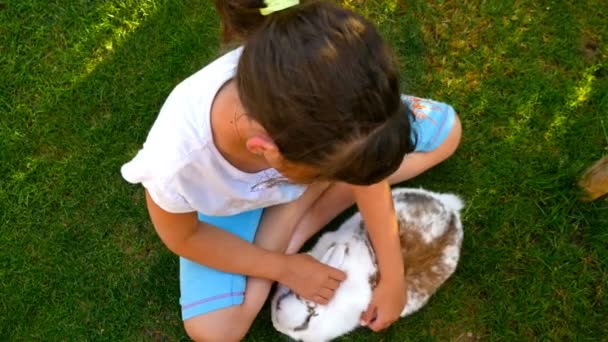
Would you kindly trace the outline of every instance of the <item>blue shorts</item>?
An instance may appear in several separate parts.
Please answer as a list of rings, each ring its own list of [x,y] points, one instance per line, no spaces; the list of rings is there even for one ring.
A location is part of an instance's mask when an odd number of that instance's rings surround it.
[[[209,268],[182,257],[180,257],[180,291],[181,295],[180,302],[182,309],[182,319],[186,320],[195,316],[242,303],[247,279],[244,275],[228,273]],[[262,214],[263,209],[258,209],[229,216],[208,216],[198,213],[199,220],[223,229],[249,242],[253,242]]]
[[[246,285],[246,276],[218,271],[180,257],[180,283],[182,316],[184,320],[206,313],[239,304],[243,302]],[[428,152],[437,148],[447,137],[453,126],[456,114],[451,106],[443,103],[411,96],[403,95],[402,98],[415,115],[415,119],[412,123],[412,136],[416,142],[416,152]],[[236,235],[249,242],[253,242],[262,214],[263,208],[229,216],[206,216],[199,213],[199,220],[216,226]]]
[[[454,110],[450,105],[432,100],[406,95],[402,95],[402,99],[414,114],[415,118],[412,123],[412,138],[416,143],[415,152],[429,152],[435,150],[446,138],[452,129],[456,118],[456,114]]]

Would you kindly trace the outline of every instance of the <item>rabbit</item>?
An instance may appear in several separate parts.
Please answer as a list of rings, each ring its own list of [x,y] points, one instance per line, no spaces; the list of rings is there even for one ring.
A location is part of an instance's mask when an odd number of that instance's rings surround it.
[[[379,276],[375,255],[360,213],[357,212],[340,226],[336,231],[325,233],[308,253],[321,262],[337,268],[347,273],[347,278],[336,291],[331,301],[326,305],[320,305],[303,299],[286,287],[279,283],[271,302],[271,319],[276,330],[296,340],[306,342],[326,342],[347,333],[360,326],[360,316],[366,309],[372,298],[372,292],[378,282]],[[465,203],[456,195],[435,193],[422,189],[398,188],[391,191],[399,226],[401,250],[403,256],[407,300],[400,317],[412,314],[424,306],[431,296],[454,272],[458,263],[463,235],[460,212]]]

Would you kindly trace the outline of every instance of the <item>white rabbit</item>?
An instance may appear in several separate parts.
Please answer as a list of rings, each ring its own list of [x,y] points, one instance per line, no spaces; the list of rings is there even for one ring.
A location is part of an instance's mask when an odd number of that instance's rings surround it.
[[[378,281],[378,273],[375,255],[360,213],[356,213],[339,227],[336,231],[325,233],[318,241],[309,254],[324,263],[337,268],[347,273],[347,278],[336,291],[331,301],[325,306],[304,300],[287,288],[279,284],[271,304],[272,325],[279,331],[299,341],[308,342],[326,342],[347,333],[360,326],[360,317],[371,301],[372,291]],[[463,236],[462,226],[459,213],[463,206],[462,200],[453,194],[440,194],[420,189],[399,188],[392,191],[393,198],[400,231],[400,240],[405,269],[406,296],[407,300],[400,317],[411,314],[424,306],[430,297],[449,277],[455,271],[460,254],[460,249]]]

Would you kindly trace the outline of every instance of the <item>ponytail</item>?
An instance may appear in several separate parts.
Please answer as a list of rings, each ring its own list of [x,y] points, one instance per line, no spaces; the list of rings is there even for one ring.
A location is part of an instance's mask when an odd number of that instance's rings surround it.
[[[214,4],[221,19],[222,41],[226,43],[245,40],[263,24],[266,18],[260,13],[260,9],[265,7],[264,0],[214,0]]]
[[[267,21],[268,15],[297,5],[301,1],[289,1],[285,0],[281,1],[257,0],[214,0],[215,7],[221,19],[222,39],[222,43],[228,43],[236,41],[244,41],[249,37]]]
[[[357,185],[369,185],[379,182],[395,172],[400,166],[406,154],[413,152],[416,145],[416,138],[410,136],[412,112],[402,103],[399,109],[390,118],[367,134],[359,134],[355,141],[348,143],[327,158],[323,164],[321,178],[328,179],[335,179]]]

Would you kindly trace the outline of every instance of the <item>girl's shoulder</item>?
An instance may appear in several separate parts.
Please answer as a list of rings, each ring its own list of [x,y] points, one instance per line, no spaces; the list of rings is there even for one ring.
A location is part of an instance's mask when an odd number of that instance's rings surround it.
[[[210,125],[210,114],[211,106],[217,92],[225,82],[234,77],[241,49],[235,49],[223,55],[177,85],[168,96],[151,128],[143,145],[134,158],[122,167],[123,176],[128,182],[139,183],[144,178],[150,177],[159,178],[170,178],[183,167],[191,161],[193,153],[204,153],[212,142],[212,135]]]
[[[179,154],[186,154],[211,142],[212,136],[210,125],[210,115],[213,102],[217,93],[226,82],[234,77],[238,63],[238,58],[240,54],[240,49],[235,49],[223,55],[177,85],[166,99],[147,137],[146,144],[163,148],[173,145]]]
[[[179,84],[176,88],[181,87],[206,87],[210,80],[219,78],[222,79],[227,75],[229,75],[231,79],[235,74],[243,48],[239,47],[224,53],[187,78]]]

